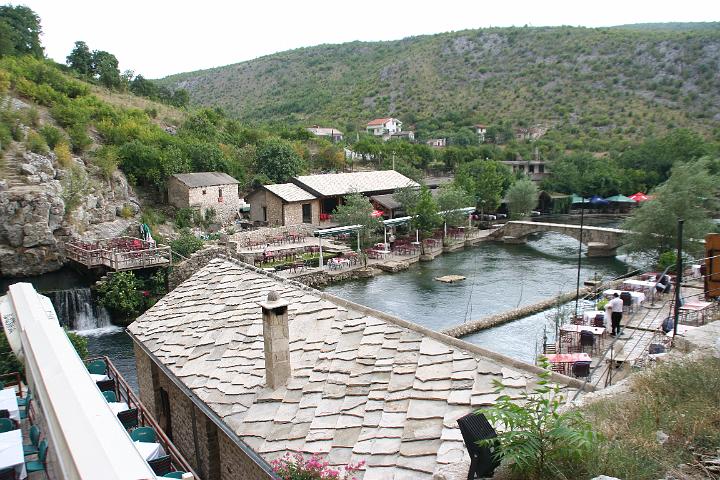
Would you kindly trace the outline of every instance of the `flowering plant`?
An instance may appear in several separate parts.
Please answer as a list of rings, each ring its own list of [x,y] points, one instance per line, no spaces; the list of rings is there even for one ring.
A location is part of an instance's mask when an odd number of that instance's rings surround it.
[[[272,469],[284,480],[358,480],[351,474],[363,468],[364,460],[356,464],[350,464],[344,467],[338,467],[330,466],[329,462],[323,460],[315,454],[306,459],[300,452],[296,453],[287,453],[281,458],[271,461]]]

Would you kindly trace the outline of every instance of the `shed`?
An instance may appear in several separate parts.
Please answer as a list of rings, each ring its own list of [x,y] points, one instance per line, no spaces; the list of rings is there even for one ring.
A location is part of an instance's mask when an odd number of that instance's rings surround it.
[[[168,203],[178,208],[191,208],[198,209],[204,216],[211,208],[215,213],[215,218],[222,223],[230,222],[237,216],[241,202],[238,189],[239,181],[224,172],[198,172],[194,173],[175,174],[170,177],[167,184],[168,192]]]

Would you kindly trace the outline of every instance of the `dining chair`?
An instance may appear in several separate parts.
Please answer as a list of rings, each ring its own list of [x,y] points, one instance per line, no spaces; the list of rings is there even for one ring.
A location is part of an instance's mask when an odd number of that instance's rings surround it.
[[[174,471],[163,475],[163,478],[182,479],[182,476],[187,472],[181,471]]]
[[[107,402],[117,402],[117,397],[114,391],[103,391],[102,394],[105,398]]]
[[[156,434],[155,430],[151,427],[140,427],[133,430],[130,435],[132,440],[147,443],[156,443]]]
[[[35,455],[39,453],[38,444],[39,446],[40,430],[37,425],[32,425],[29,431],[29,436],[31,443],[30,445],[24,444],[23,447],[23,452],[25,456],[31,455]]]
[[[156,475],[162,476],[172,471],[172,466],[171,459],[169,455],[165,455],[149,461],[147,463],[152,469]]]
[[[9,468],[7,468],[0,470],[0,480],[16,480],[16,474],[14,466]],[[178,477],[176,478],[180,478],[182,477]]]
[[[11,431],[16,429],[17,428],[14,422],[9,418],[0,418],[0,433],[3,433]]]
[[[89,363],[87,367],[88,372],[92,374],[103,375],[107,374],[107,367],[106,363],[102,360],[96,360]]]
[[[118,418],[126,429],[130,429],[138,426],[138,408],[133,408],[128,410],[116,413]]]
[[[46,471],[46,461],[48,445],[47,444],[47,440],[42,440],[39,444],[38,451],[38,460],[30,460],[25,462],[25,465],[27,473],[42,471]]]

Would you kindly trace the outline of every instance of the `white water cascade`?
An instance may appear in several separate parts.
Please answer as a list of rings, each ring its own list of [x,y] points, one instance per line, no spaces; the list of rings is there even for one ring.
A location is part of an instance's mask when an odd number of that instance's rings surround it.
[[[69,329],[79,332],[111,327],[112,325],[109,314],[104,307],[94,302],[91,289],[89,288],[73,288],[73,289],[53,291],[43,293],[51,299],[61,325],[65,326]]]

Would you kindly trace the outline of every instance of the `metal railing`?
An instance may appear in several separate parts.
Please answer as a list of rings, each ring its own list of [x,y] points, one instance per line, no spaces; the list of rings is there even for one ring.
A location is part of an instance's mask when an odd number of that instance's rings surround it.
[[[128,270],[157,266],[168,265],[172,263],[172,256],[171,247],[156,244],[132,237],[119,237],[101,240],[95,242],[70,242],[66,244],[66,256],[70,259],[89,267],[105,266],[117,271]]]
[[[166,453],[170,456],[173,467],[177,470],[191,473],[196,480],[201,480],[184,457],[162,429],[154,418],[133,391],[127,382],[107,356],[99,356],[86,359],[86,363],[98,360],[104,361],[107,367],[107,374],[109,378],[115,381],[115,393],[119,401],[124,401],[130,409],[137,408],[138,412],[138,425],[152,427],[156,433],[157,440],[163,447]]]

